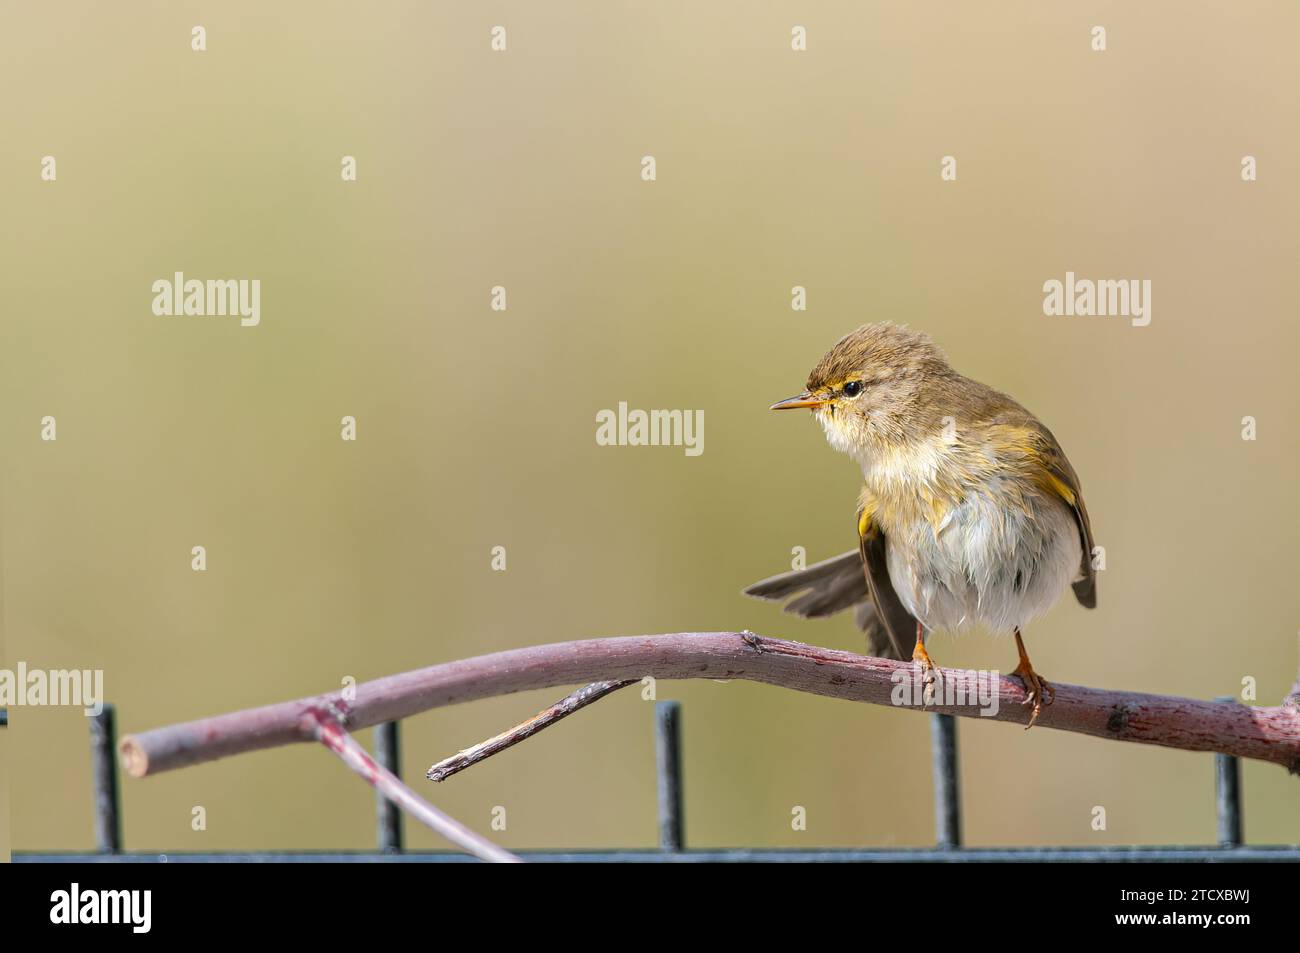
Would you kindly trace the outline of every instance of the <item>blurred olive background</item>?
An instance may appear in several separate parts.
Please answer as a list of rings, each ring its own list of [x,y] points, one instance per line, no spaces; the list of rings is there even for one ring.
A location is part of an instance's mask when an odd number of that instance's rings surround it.
[[[1295,4],[780,3],[156,3],[11,6],[0,59],[4,96],[3,557],[5,664],[102,669],[124,732],[295,697],[414,667],[519,646],[603,635],[739,628],[857,651],[851,619],[805,622],[739,595],[744,584],[788,568],[795,545],[814,561],[852,548],[857,472],[806,417],[767,413],[845,331],[887,318],[931,331],[960,370],[1012,393],[1050,424],[1079,470],[1107,566],[1093,613],[1065,599],[1026,635],[1037,668],[1055,681],[1210,698],[1257,679],[1259,704],[1277,704],[1295,677],[1297,658],[1297,240],[1300,82]],[[687,838],[691,846],[921,845],[933,840],[928,718],[748,684],[659,683],[684,705]],[[959,724],[966,835],[971,845],[1213,842],[1211,758],[966,719]],[[494,806],[507,808],[502,843],[516,848],[648,846],[656,842],[651,705],[629,690],[439,787],[411,782],[452,814],[486,833]],[[374,842],[372,792],[324,751],[301,745],[123,783],[127,847],[157,850],[366,848]],[[13,849],[85,849],[93,846],[86,719],[75,709],[16,709],[0,741]],[[429,713],[404,723],[405,776],[532,713],[563,693],[550,690]],[[622,401],[639,408],[703,408],[706,452],[596,446],[595,413]],[[153,316],[151,283],[178,270],[193,278],[260,278],[263,321]],[[1043,316],[1042,283],[1070,270],[1086,278],[1150,278],[1154,320]],[[1246,764],[1247,839],[1300,842],[1297,782],[1278,767]],[[1006,638],[936,636],[930,646],[943,665],[1011,669],[1015,646]],[[1259,182],[1241,181],[1241,156],[1258,157]],[[357,442],[339,440],[341,416],[358,418]],[[58,442],[39,440],[42,416],[57,417]],[[808,311],[791,311],[791,286],[808,287]],[[508,311],[489,309],[491,286],[508,288]],[[793,25],[808,27],[808,51],[790,51]],[[508,52],[488,46],[494,24],[508,28]],[[57,157],[57,183],[40,181],[43,155]],[[958,181],[940,181],[942,156],[957,157]],[[1106,26],[1108,51],[1090,50],[1091,26]],[[506,546],[508,571],[491,572],[490,549]],[[358,181],[341,181],[342,156],[357,157]],[[412,847],[442,846],[408,821]],[[207,28],[207,52],[190,50],[192,26]],[[207,547],[208,571],[190,570],[194,545]],[[639,178],[645,154],[656,156],[658,181]],[[793,806],[807,808],[807,831],[790,829]],[[1258,419],[1258,441],[1241,440],[1245,415]],[[1091,830],[1094,805],[1107,809],[1107,831]]]

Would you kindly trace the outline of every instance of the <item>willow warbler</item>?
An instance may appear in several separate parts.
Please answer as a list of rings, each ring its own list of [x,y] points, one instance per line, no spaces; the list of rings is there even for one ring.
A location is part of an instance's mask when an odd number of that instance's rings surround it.
[[[1024,683],[1031,727],[1055,692],[1032,668],[1020,631],[1050,607],[1068,586],[1085,608],[1097,604],[1092,532],[1078,477],[1052,433],[1015,399],[955,372],[928,335],[892,323],[861,326],[838,342],[811,371],[804,393],[774,404],[772,410],[811,408],[832,446],[851,455],[862,469],[863,483],[857,513],[858,549],[803,569],[766,579],[745,590],[750,596],[789,601],[786,610],[805,617],[825,616],[852,607],[874,653],[903,660],[906,640],[915,638],[911,656],[932,683],[934,664],[925,647],[926,634],[935,629],[952,631],[978,624],[994,632],[1013,632],[1020,658],[1013,673]]]

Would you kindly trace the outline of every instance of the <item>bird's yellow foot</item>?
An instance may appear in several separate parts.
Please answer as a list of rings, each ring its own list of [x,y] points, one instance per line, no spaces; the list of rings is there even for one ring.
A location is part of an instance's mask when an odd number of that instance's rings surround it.
[[[918,637],[913,653],[912,660],[914,664],[920,666],[923,673],[923,686],[922,690],[923,708],[927,706],[936,693],[937,677],[937,670],[935,664],[925,648],[922,640]]]
[[[1032,706],[1030,721],[1026,726],[1026,730],[1032,727],[1038,719],[1044,707],[1053,704],[1055,692],[1051,685],[1034,671],[1026,656],[1021,661],[1011,675],[1021,680],[1027,696],[1021,705]]]
[[[1014,633],[1019,659],[1017,667],[1011,674],[1022,681],[1026,695],[1023,705],[1032,705],[1032,711],[1026,730],[1032,727],[1038,719],[1045,705],[1050,705],[1054,702],[1055,690],[1035,672],[1026,652],[1020,630],[1017,628]]]

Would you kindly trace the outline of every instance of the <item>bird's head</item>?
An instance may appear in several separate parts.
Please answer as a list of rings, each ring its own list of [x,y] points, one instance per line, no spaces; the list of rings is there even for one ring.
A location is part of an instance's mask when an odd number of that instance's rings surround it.
[[[823,426],[830,444],[863,460],[881,447],[902,446],[921,438],[933,427],[927,395],[933,392],[930,386],[954,374],[940,350],[925,333],[889,323],[866,324],[845,336],[816,364],[808,378],[805,392],[772,405],[773,410],[810,408]]]

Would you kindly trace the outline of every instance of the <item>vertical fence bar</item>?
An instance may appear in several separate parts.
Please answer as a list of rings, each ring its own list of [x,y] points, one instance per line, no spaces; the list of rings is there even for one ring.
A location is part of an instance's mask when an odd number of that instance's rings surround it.
[[[665,851],[681,851],[684,847],[684,824],[682,798],[680,702],[657,702],[655,708],[656,757],[660,846]]]
[[[960,847],[962,842],[956,723],[955,716],[935,712],[931,717],[932,763],[934,793],[936,843],[939,848],[955,849]]]
[[[400,853],[404,846],[403,816],[399,807],[377,792],[378,848],[383,853]],[[374,726],[374,740],[376,761],[400,780],[401,774],[400,741],[399,722],[388,722]]]
[[[106,703],[99,714],[89,716],[91,745],[91,757],[96,843],[101,853],[115,853],[121,850],[121,822],[115,752],[116,746],[115,707]]]
[[[1240,847],[1243,843],[1243,829],[1240,763],[1237,757],[1220,754],[1215,754],[1215,761],[1217,830],[1219,846],[1225,848]],[[1236,704],[1234,696],[1222,696],[1214,700],[1221,703]]]

